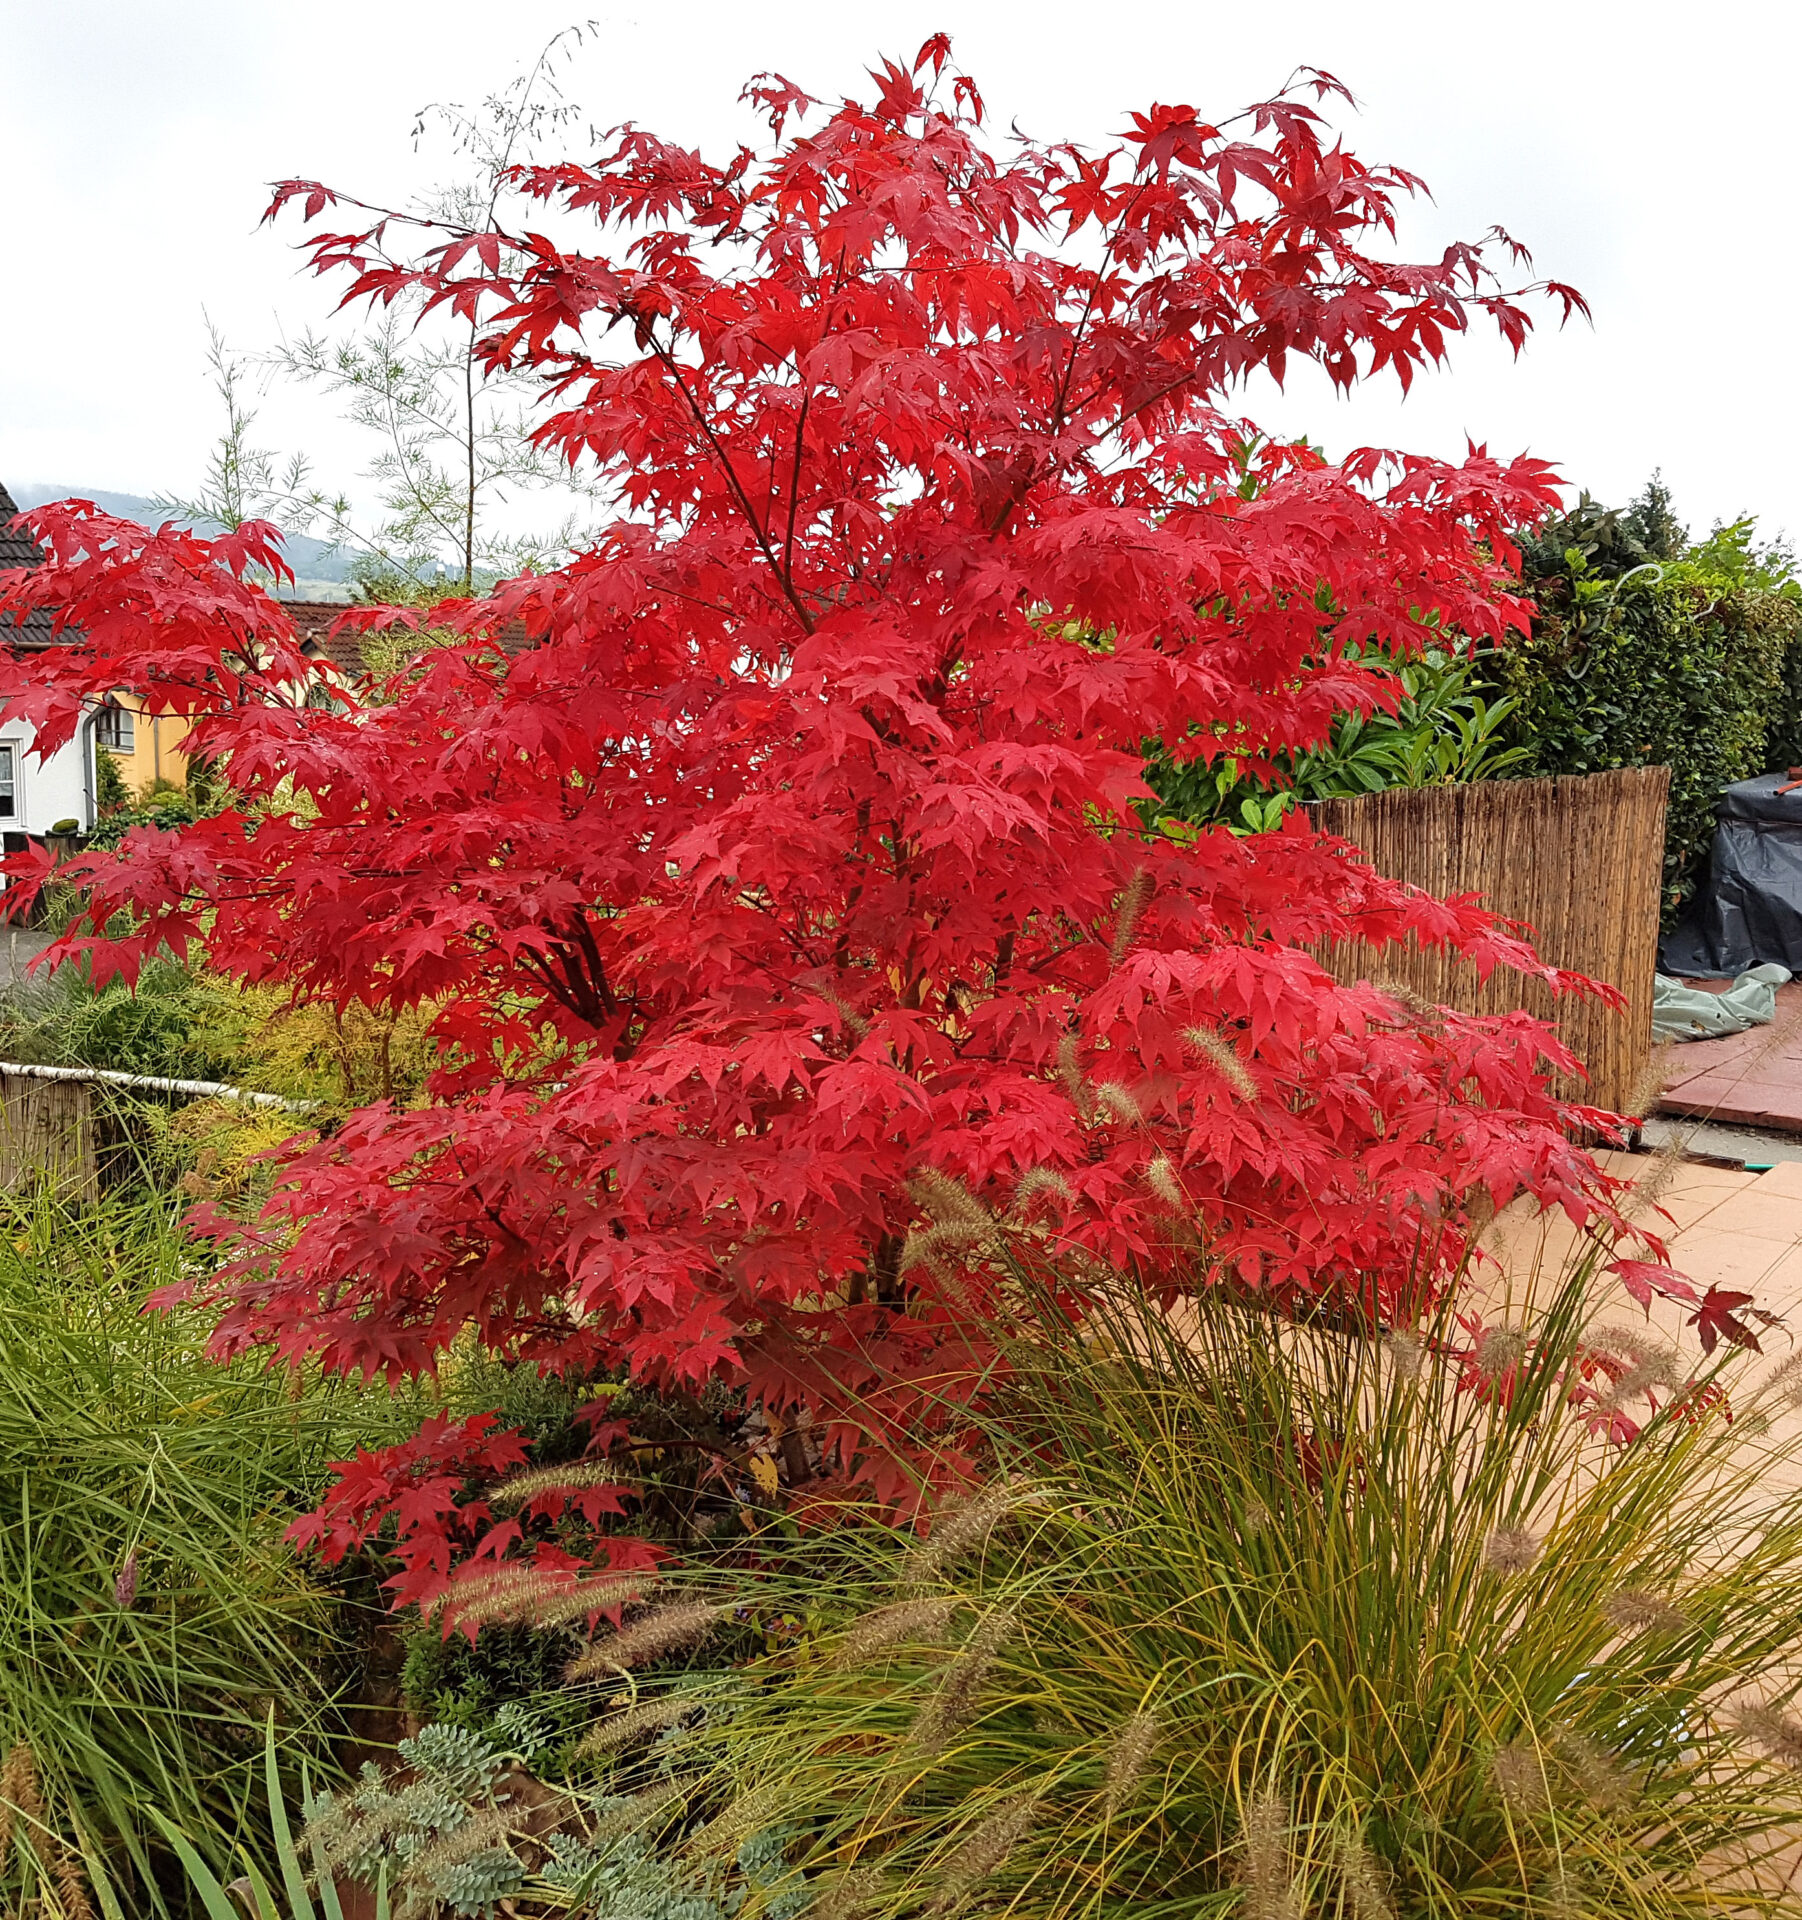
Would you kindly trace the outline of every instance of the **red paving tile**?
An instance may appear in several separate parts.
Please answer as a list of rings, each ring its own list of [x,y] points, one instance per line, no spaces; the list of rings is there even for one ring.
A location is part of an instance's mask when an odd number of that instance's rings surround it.
[[[1721,1039],[1677,1043],[1672,1050],[1668,1079],[1657,1109],[1663,1113],[1802,1134],[1802,982],[1793,982],[1779,988],[1775,1023]]]

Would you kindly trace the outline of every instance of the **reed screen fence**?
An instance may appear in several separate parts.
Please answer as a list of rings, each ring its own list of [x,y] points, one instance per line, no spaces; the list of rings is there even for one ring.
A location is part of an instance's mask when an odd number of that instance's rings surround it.
[[[1437,1003],[1473,1013],[1499,1013],[1523,1008],[1551,1021],[1590,1074],[1580,1098],[1622,1112],[1641,1101],[1651,1055],[1651,1011],[1659,924],[1668,768],[1647,767],[1576,776],[1406,789],[1320,803],[1309,810],[1317,827],[1359,845],[1380,872],[1442,897],[1476,893],[1489,908],[1530,928],[1542,959],[1618,988],[1628,1003],[1622,1015],[1585,996],[1555,999],[1545,985],[1499,970],[1480,983],[1472,963],[1410,943],[1380,951],[1360,942],[1334,947],[1322,958],[1337,979],[1394,981]]]

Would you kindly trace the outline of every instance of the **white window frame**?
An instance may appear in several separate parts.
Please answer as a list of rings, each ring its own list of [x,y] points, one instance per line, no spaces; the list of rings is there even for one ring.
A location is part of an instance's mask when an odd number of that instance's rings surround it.
[[[127,756],[135,754],[135,714],[116,700],[102,703],[94,730],[96,745],[116,755]]]
[[[24,817],[23,794],[23,754],[21,742],[13,739],[0,740],[0,797],[10,792],[11,812],[0,811],[0,819],[10,830],[22,830]]]

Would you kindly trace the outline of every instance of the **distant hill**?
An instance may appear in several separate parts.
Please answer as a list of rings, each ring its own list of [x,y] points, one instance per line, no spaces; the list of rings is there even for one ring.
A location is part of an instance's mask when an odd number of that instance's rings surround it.
[[[286,538],[283,548],[296,576],[293,586],[283,589],[283,597],[307,600],[350,600],[354,564],[362,557],[355,549],[331,546],[315,538],[297,535]],[[107,513],[151,526],[163,523],[169,516],[157,510],[151,498],[91,487],[37,483],[9,488],[21,510],[68,498],[88,499]],[[221,531],[216,523],[185,522],[196,532],[211,533]]]

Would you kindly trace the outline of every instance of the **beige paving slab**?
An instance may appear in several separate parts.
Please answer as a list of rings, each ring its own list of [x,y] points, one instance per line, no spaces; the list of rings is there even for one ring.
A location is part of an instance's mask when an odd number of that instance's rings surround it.
[[[1787,1240],[1802,1239],[1802,1195],[1767,1187],[1761,1175],[1749,1187],[1726,1198],[1706,1217],[1709,1232],[1747,1233],[1761,1237]]]
[[[1792,1195],[1802,1202],[1802,1161],[1778,1163],[1757,1177],[1761,1191],[1769,1193]]]

